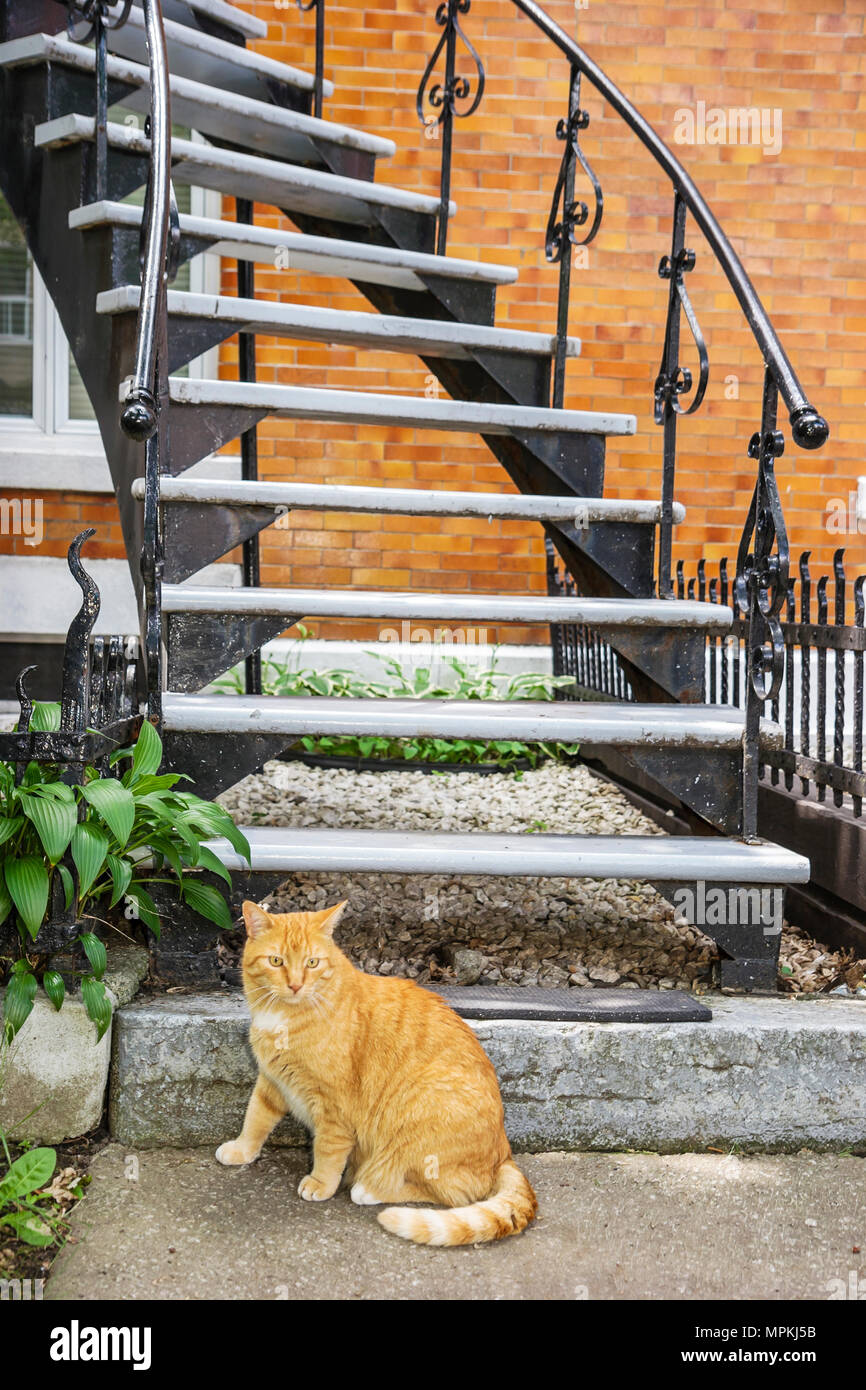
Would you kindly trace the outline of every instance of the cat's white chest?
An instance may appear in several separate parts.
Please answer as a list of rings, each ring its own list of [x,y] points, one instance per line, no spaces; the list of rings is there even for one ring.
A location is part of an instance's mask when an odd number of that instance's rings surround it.
[[[254,1041],[254,1050],[267,1077],[279,1091],[292,1115],[310,1130],[314,1131],[314,1123],[307,1103],[287,1073],[291,1070],[288,1057],[282,1067],[278,1055],[275,1063],[273,1058],[259,1058]],[[285,1032],[285,1023],[279,1014],[270,1015],[263,1010],[254,1016],[254,1027],[257,1032],[267,1034],[271,1045],[278,1053],[282,1050],[288,1051],[288,1042]],[[285,1047],[281,1050],[278,1044],[280,1039],[284,1039]]]

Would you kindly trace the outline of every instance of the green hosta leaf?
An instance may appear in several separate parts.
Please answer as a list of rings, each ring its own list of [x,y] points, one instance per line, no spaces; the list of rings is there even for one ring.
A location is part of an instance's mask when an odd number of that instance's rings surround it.
[[[185,879],[181,886],[181,894],[183,899],[192,910],[226,930],[231,930],[234,924],[225,900],[219,892],[212,886]]]
[[[24,823],[24,816],[14,816],[12,817],[0,817],[0,845],[2,845],[18,833]]]
[[[0,1197],[9,1200],[19,1200],[49,1183],[56,1167],[57,1152],[52,1148],[38,1147],[29,1150],[22,1154],[13,1162],[0,1182]]]
[[[44,991],[57,1011],[61,1009],[65,996],[65,986],[62,976],[56,971],[46,971],[43,976],[42,983]]]
[[[231,875],[219,859],[207,845],[201,844],[199,848],[199,855],[197,865],[198,869],[206,869],[220,877],[230,886],[232,882]]]
[[[9,1227],[21,1241],[31,1246],[42,1247],[50,1245],[54,1238],[50,1227],[36,1212],[25,1211],[11,1214],[0,1219],[0,1224]]]
[[[248,841],[225,810],[214,803],[204,801],[187,795],[184,799],[189,806],[188,821],[204,830],[207,835],[214,835],[225,838],[246,861],[251,863],[251,851]]]
[[[157,773],[162,761],[163,751],[161,739],[155,728],[148,720],[144,720],[133,751],[133,781],[140,777],[153,775]]]
[[[306,683],[312,692],[317,695],[324,696],[330,695],[332,690],[332,683],[325,677],[317,674],[308,676]]]
[[[161,925],[156,905],[148,892],[139,883],[131,882],[127,888],[125,896],[131,899],[137,911],[139,917],[158,939],[160,935]]]
[[[197,863],[199,847],[199,836],[189,822],[189,814],[180,808],[177,797],[152,793],[138,798],[138,806],[146,808],[154,819],[160,824],[165,832],[169,832],[185,842],[191,863]]]
[[[59,703],[51,702],[34,702],[30,723],[30,729],[37,731],[57,731],[60,727],[61,707]]]
[[[6,988],[3,1003],[3,1018],[4,1034],[7,1042],[11,1042],[26,1021],[33,1007],[37,983],[34,975],[30,972],[26,962],[21,962],[23,970],[14,969]]]
[[[6,885],[5,878],[4,865],[0,861],[0,926],[8,918],[13,906],[13,902]]]
[[[84,933],[79,936],[79,940],[91,965],[96,980],[101,982],[107,963],[106,947],[94,933]]]
[[[49,872],[42,859],[35,856],[27,856],[20,859],[10,859],[5,866],[5,880],[11,898],[30,936],[35,939],[45,917],[49,894]]]
[[[112,892],[109,907],[114,907],[126,894],[132,875],[132,866],[129,862],[110,853],[106,858],[106,864],[112,879]]]
[[[72,787],[63,782],[53,780],[35,783],[28,788],[30,794],[53,799],[75,805],[75,794]]]
[[[136,778],[134,785],[134,791],[136,799],[148,793],[170,791],[178,782],[192,780],[184,774],[168,773],[159,775],[146,775]],[[125,781],[123,785],[128,785]]]
[[[59,861],[68,847],[77,823],[77,812],[74,801],[52,795],[38,795],[34,793],[19,796],[20,808],[33,824],[49,862],[54,865]]]
[[[131,792],[118,781],[110,778],[101,778],[84,785],[81,790],[85,799],[95,810],[111,831],[121,848],[126,845],[133,827],[135,816],[135,800]]]
[[[184,870],[184,866],[179,849],[167,835],[151,835],[149,839],[149,848],[156,854],[162,856],[176,875],[182,877]],[[194,859],[197,863],[200,852],[200,848],[197,844]]]
[[[83,822],[76,825],[71,840],[71,854],[77,870],[79,883],[79,893],[82,897],[86,895],[103,867],[109,851],[109,839],[105,832],[98,826],[88,822]]]
[[[73,878],[69,869],[65,865],[59,864],[56,870],[60,875],[64,891],[64,899],[65,907],[67,911],[71,908],[75,894],[75,888]]]
[[[110,1025],[112,1014],[112,1006],[103,983],[91,976],[83,976],[81,983],[82,1000],[89,1018],[97,1025],[97,1042],[102,1038]]]

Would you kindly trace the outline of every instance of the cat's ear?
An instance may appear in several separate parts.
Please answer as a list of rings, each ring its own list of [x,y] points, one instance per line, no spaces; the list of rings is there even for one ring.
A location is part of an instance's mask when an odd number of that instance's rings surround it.
[[[348,904],[347,900],[338,904],[334,907],[325,911],[323,918],[319,925],[319,929],[323,935],[329,938],[333,938],[333,933],[342,918]]]
[[[248,936],[254,938],[261,935],[272,927],[268,914],[252,901],[247,900],[242,903],[242,912]]]

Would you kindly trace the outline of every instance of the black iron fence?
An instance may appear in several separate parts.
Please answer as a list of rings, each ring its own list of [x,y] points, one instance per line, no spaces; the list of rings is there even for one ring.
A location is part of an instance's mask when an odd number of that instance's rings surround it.
[[[86,768],[96,767],[101,775],[108,775],[110,754],[134,741],[142,724],[139,711],[141,679],[137,639],[118,635],[92,638],[92,631],[100,610],[100,594],[96,583],[81,564],[81,547],[96,533],[91,527],[76,536],[67,550],[70,573],[81,590],[81,606],[69,627],[65,644],[59,716],[48,724],[34,715],[34,702],[28,693],[27,679],[34,666],[27,667],[17,678],[19,716],[14,730],[0,733],[0,763],[13,764],[15,785],[19,785],[29,762],[56,765],[58,780],[74,786],[83,782]],[[55,875],[48,919],[39,933],[39,950],[64,950],[80,931],[77,897],[78,869],[68,850],[63,861],[74,891],[66,898],[61,874]]]
[[[783,675],[778,695],[764,703],[763,715],[779,723],[784,732],[784,747],[761,750],[761,775],[773,784],[850,810],[855,817],[862,817],[866,783],[863,761],[864,707],[864,657],[866,646],[866,573],[851,580],[846,572],[844,550],[835,553],[832,575],[811,576],[809,552],[800,555],[796,576],[790,576],[779,622],[785,651]],[[673,601],[688,599],[730,606],[735,617],[729,634],[708,636],[703,697],[706,703],[746,707],[746,663],[749,619],[739,603],[728,559],[722,559],[712,575],[706,561],[699,561],[695,574],[687,577],[682,560],[677,565]],[[551,627],[554,673],[574,676],[577,687],[557,692],[557,698],[582,699],[589,694],[627,702],[635,698],[619,655],[597,632],[574,624]],[[574,581],[564,570],[552,546],[548,543],[548,592],[572,596],[577,590]]]

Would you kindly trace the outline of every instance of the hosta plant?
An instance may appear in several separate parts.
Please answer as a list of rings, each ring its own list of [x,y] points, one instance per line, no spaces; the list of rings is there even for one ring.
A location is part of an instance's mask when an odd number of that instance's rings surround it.
[[[221,835],[248,859],[249,844],[223,808],[179,788],[180,774],[159,774],[163,745],[154,727],[146,720],[134,746],[115,751],[110,760],[113,775],[102,776],[96,768],[87,768],[80,786],[61,781],[59,767],[31,761],[16,785],[14,764],[0,762],[0,926],[10,918],[17,924],[20,947],[18,958],[7,962],[9,976],[4,1000],[3,1035],[10,1042],[31,1012],[40,983],[55,1009],[61,1009],[65,994],[64,982],[40,951],[39,935],[59,888],[68,911],[76,898],[81,944],[90,968],[80,978],[82,1000],[101,1037],[110,1023],[111,1005],[103,981],[106,959],[105,945],[90,928],[114,909],[141,920],[157,937],[160,931],[159,912],[147,885],[160,882],[171,886],[191,910],[229,930],[233,922],[223,894],[190,871],[207,870],[230,884],[229,873],[204,841]],[[59,706],[36,705],[31,727],[57,728]]]
[[[347,668],[318,670],[298,664],[308,632],[302,628],[302,636],[284,662],[266,660],[263,664],[263,694],[271,696],[296,697],[328,696],[332,697],[514,701],[522,700],[551,701],[558,690],[574,684],[573,678],[540,672],[520,672],[509,677],[500,670],[496,653],[484,669],[449,656],[445,661],[452,673],[444,683],[433,667],[423,666],[407,671],[398,660],[369,650],[367,654],[382,663],[384,679],[372,680]],[[418,737],[410,739],[369,736],[304,736],[296,746],[308,754],[358,759],[404,760],[411,763],[469,765],[494,764],[503,769],[525,766],[535,767],[546,760],[560,760],[578,755],[579,745],[556,742],[525,743],[513,740],[453,739]],[[215,684],[217,689],[243,694],[245,687],[242,667]]]

